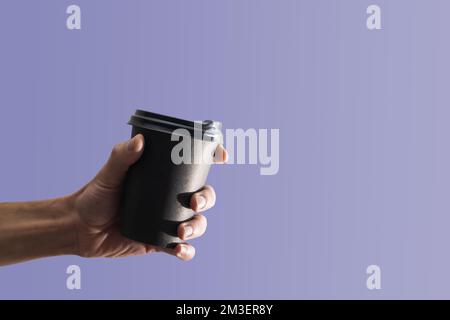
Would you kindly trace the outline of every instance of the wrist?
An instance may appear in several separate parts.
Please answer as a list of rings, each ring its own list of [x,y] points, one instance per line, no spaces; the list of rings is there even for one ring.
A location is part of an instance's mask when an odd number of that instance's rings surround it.
[[[56,199],[53,204],[56,212],[59,212],[59,219],[55,219],[57,224],[56,228],[62,232],[60,233],[65,235],[61,237],[61,250],[60,255],[79,255],[78,236],[79,215],[76,209],[75,202],[75,194],[70,196],[64,197]]]

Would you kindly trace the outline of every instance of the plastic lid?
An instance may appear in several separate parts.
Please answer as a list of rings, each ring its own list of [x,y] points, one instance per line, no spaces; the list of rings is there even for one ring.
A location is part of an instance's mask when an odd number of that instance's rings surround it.
[[[185,129],[194,138],[213,141],[220,140],[222,137],[222,125],[220,122],[211,120],[199,121],[190,121],[146,111],[138,109],[131,117],[128,124],[138,127],[150,130],[154,130],[171,134],[178,129]]]

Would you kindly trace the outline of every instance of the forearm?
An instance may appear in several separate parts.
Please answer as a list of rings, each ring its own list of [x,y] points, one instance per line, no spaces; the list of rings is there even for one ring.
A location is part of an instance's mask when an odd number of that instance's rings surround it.
[[[5,265],[38,258],[69,254],[75,254],[76,250],[75,216],[64,197],[59,199],[21,203],[0,203],[0,265]]]

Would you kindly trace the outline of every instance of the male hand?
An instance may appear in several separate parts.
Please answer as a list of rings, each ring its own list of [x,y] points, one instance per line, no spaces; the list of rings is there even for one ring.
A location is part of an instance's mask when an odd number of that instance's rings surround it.
[[[178,244],[174,249],[164,249],[130,240],[122,236],[118,228],[118,214],[122,187],[128,168],[141,157],[144,149],[144,138],[141,134],[132,139],[115,146],[107,162],[94,179],[79,191],[68,198],[76,220],[76,254],[85,257],[121,257],[133,255],[140,255],[153,252],[164,251],[186,261],[192,259],[195,254],[195,248],[188,243]],[[178,236],[183,240],[190,240],[201,236],[205,233],[207,225],[207,218],[200,213],[213,207],[216,201],[216,195],[214,189],[210,186],[206,186],[191,197],[191,207],[196,213],[192,220],[182,223],[178,228]],[[215,163],[223,163],[227,161],[228,154],[221,144],[216,150]]]

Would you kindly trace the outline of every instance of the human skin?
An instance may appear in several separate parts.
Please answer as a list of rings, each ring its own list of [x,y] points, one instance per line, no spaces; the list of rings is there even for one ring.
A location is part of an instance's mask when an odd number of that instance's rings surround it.
[[[18,203],[0,203],[0,265],[7,265],[45,257],[64,255],[77,255],[83,257],[122,257],[146,254],[156,252],[164,252],[175,256],[184,261],[192,259],[195,254],[195,247],[185,242],[172,249],[165,249],[137,242],[126,238],[121,235],[118,228],[118,211],[122,185],[129,167],[140,158],[144,149],[145,142],[143,135],[137,135],[133,139],[116,145],[105,165],[91,181],[78,191],[68,196],[49,200]],[[212,186],[206,186],[191,196],[191,207],[196,213],[192,219],[179,225],[178,230],[179,237],[184,241],[200,237],[205,233],[207,225],[206,217],[200,213],[214,206],[216,199],[216,195]],[[226,150],[220,145],[216,151],[215,163],[225,163],[228,156]]]

